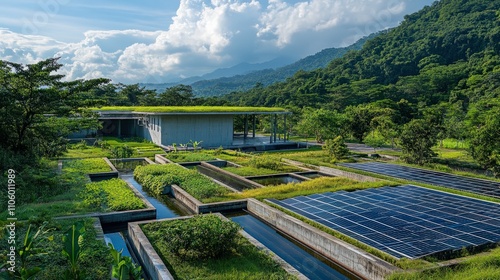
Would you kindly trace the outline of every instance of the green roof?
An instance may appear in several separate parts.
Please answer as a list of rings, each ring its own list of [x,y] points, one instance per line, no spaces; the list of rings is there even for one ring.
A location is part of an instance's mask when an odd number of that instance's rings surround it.
[[[270,107],[237,107],[215,106],[107,106],[103,107],[97,108],[92,108],[92,110],[97,111],[125,111],[132,112],[155,113],[215,113],[219,112],[228,113],[234,112],[236,113],[259,112],[286,112],[286,110],[282,108]]]

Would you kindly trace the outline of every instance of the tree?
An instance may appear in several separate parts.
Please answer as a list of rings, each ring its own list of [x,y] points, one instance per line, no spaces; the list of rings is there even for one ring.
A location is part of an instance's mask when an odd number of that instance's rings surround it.
[[[331,138],[336,135],[340,135],[343,121],[343,116],[335,111],[330,111],[323,109],[317,109],[305,108],[302,114],[302,118],[296,127],[300,134],[305,135],[314,135],[317,142],[321,143],[324,139]]]
[[[55,74],[63,66],[58,62],[58,58],[50,58],[37,63],[24,65],[0,60],[0,92],[1,96],[0,119],[0,129],[1,133],[0,146],[5,149],[21,152],[29,151],[40,156],[49,155],[58,147],[63,148],[61,140],[68,132],[89,128],[98,128],[97,120],[92,112],[84,108],[95,105],[95,99],[89,99],[90,91],[109,82],[107,79],[78,80],[69,82],[63,81],[64,75]]]
[[[341,136],[337,136],[337,137],[333,139],[329,139],[325,141],[325,146],[324,144],[323,149],[327,151],[332,160],[340,160],[346,158],[349,154],[350,153],[348,148],[344,141],[344,140]]]
[[[432,125],[427,120],[421,119],[414,119],[404,126],[399,138],[399,143],[402,149],[403,154],[402,159],[408,163],[415,163],[421,165],[430,161],[435,154],[432,150],[432,147],[437,143],[437,132]]]
[[[500,177],[500,108],[497,108],[488,112],[485,122],[481,127],[473,127],[470,133],[472,136],[470,146],[470,152],[473,158],[483,167],[491,170],[496,177]]]
[[[392,110],[388,108],[383,108],[377,107],[372,104],[363,104],[365,105],[351,106],[347,107],[345,112],[346,116],[346,128],[352,135],[355,138],[361,143],[367,133],[372,130],[372,121],[375,117],[392,114]]]

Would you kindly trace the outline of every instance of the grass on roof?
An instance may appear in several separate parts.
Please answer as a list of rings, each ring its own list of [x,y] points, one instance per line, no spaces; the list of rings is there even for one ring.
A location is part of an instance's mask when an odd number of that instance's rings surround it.
[[[192,112],[193,113],[216,112],[285,112],[286,110],[282,108],[270,107],[242,107],[208,106],[106,106],[104,107],[96,108],[92,108],[92,110],[99,111],[127,111],[140,112],[163,113]]]

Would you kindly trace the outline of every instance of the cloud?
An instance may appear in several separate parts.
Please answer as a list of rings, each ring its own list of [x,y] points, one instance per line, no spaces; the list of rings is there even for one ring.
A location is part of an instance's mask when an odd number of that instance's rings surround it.
[[[397,25],[404,15],[409,12],[407,4],[410,0],[323,0],[295,1],[271,0],[266,1],[248,0],[181,0],[179,7],[168,28],[157,31],[127,30],[92,30],[84,33],[84,39],[75,43],[63,43],[48,37],[18,34],[5,29],[0,29],[0,54],[2,59],[24,63],[31,63],[49,57],[60,56],[68,79],[107,77],[116,82],[134,83],[139,82],[168,82],[184,77],[200,75],[221,67],[227,67],[243,62],[257,63],[283,56],[297,59],[311,54],[325,48],[350,44],[361,37],[376,31]],[[412,4],[412,9],[419,8]]]

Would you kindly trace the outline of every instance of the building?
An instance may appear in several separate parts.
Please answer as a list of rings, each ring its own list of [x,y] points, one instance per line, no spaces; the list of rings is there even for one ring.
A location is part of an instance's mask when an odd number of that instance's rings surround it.
[[[97,133],[104,136],[129,137],[141,137],[161,146],[168,146],[184,144],[194,141],[201,142],[203,147],[209,148],[216,147],[230,147],[245,144],[263,142],[262,137],[256,136],[256,126],[255,121],[257,115],[270,115],[271,136],[267,137],[265,142],[269,143],[286,142],[286,116],[292,113],[280,108],[254,107],[230,107],[212,106],[180,107],[165,106],[161,107],[104,107],[94,110],[98,113],[104,127]],[[234,120],[237,115],[244,116],[244,128],[241,134],[235,134]],[[278,117],[283,119],[283,125],[278,129]]]

